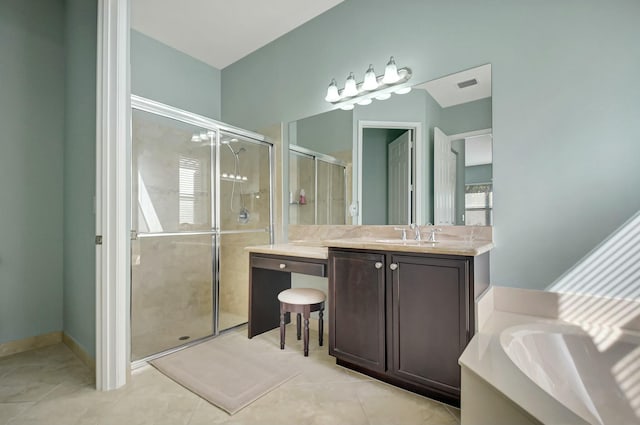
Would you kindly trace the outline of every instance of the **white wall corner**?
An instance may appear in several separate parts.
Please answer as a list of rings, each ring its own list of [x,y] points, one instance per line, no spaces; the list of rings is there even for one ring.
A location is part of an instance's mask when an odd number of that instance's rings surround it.
[[[102,236],[102,245],[96,245],[96,389],[101,390],[114,390],[126,384],[129,365],[129,346],[128,331],[129,327],[128,288],[129,262],[128,186],[129,178],[128,155],[130,119],[129,54],[129,0],[98,0],[96,150],[96,235]]]

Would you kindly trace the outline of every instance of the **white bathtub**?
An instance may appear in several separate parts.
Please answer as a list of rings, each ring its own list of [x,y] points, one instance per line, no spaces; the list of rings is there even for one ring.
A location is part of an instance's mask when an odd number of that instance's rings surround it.
[[[518,368],[533,382],[560,403],[591,425],[615,425],[640,424],[640,338],[624,334],[617,335],[612,339],[603,342],[596,338],[597,345],[590,335],[577,326],[540,323],[509,327],[500,333],[500,343],[506,354]]]

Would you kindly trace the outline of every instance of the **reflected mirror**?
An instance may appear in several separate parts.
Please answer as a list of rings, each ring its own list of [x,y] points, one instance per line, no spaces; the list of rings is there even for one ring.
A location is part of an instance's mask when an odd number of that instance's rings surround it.
[[[289,123],[290,166],[289,187],[290,195],[289,224],[358,224],[377,225],[392,224],[491,225],[493,201],[492,178],[492,129],[491,65],[487,64],[413,86],[411,92],[347,111],[337,109]],[[317,196],[323,204],[323,211],[335,211],[344,207],[344,215],[334,214],[331,223],[318,213],[303,212],[300,203],[302,189],[306,205],[315,205],[317,187],[323,188],[323,192],[342,183],[334,178],[330,181],[326,173],[318,173],[307,166],[310,177],[304,178],[299,174],[305,167],[298,162],[301,150],[336,161],[344,167],[346,188],[333,191],[341,196]]]

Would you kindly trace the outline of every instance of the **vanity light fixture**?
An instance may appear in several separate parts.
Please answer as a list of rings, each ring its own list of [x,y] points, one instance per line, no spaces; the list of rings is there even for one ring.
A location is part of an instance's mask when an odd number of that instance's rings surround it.
[[[369,91],[374,90],[378,88],[377,76],[376,75],[372,64],[370,64],[368,69],[365,74],[364,79],[364,81],[362,85],[362,89],[365,90]]]
[[[332,79],[327,91],[327,96],[326,94],[325,100],[328,102],[336,102],[340,100],[340,96],[335,79]]]
[[[197,143],[202,142],[208,141],[208,140],[212,139],[215,134],[213,131],[208,131],[206,132],[194,133],[191,137],[191,142]]]
[[[353,110],[356,104],[361,105],[368,105],[372,103],[373,99],[382,100],[389,99],[393,93],[398,94],[404,94],[411,91],[411,87],[403,85],[413,76],[411,71],[408,67],[398,69],[393,56],[392,56],[386,66],[384,74],[379,76],[376,75],[372,64],[370,64],[364,76],[364,81],[360,83],[357,82],[353,73],[349,73],[344,88],[340,90],[337,85],[336,80],[332,79],[328,88],[325,100],[339,107],[344,110]]]
[[[357,96],[359,92],[357,86],[353,73],[350,73],[345,83],[343,94],[346,97],[352,97]]]
[[[400,78],[395,61],[392,55],[389,61],[386,66],[384,75],[382,81],[385,84],[393,84],[397,82]]]

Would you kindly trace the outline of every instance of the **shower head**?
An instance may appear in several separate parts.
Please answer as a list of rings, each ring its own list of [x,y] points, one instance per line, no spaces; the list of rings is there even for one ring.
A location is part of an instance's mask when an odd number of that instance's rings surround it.
[[[247,150],[243,147],[241,147],[237,150],[235,150],[229,145],[231,144],[225,144],[237,160],[239,155],[241,152],[245,152]]]

